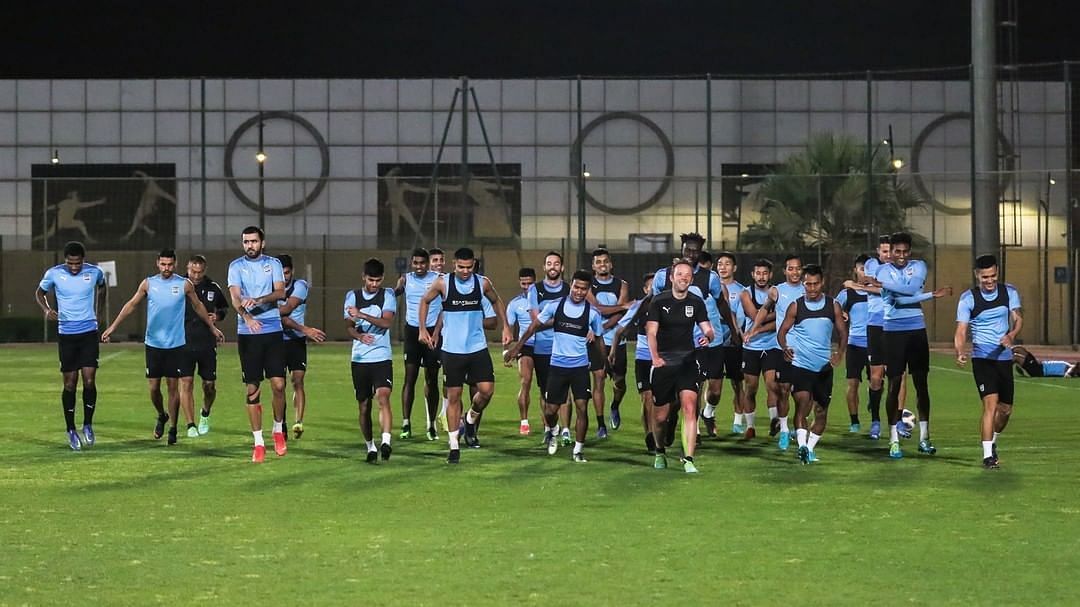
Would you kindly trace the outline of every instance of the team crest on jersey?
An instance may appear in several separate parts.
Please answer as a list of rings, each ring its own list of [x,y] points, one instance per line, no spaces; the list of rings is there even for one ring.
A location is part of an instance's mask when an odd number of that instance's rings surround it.
[[[262,266],[263,272],[266,273],[271,273],[271,267],[269,264],[265,264],[267,265]]]
[[[208,302],[209,301],[213,301],[214,299],[214,292],[209,290],[206,294]]]
[[[684,308],[684,312],[686,317],[688,318],[692,318],[694,314],[694,307],[691,305],[686,305]]]
[[[173,286],[171,289],[171,293],[174,295],[178,295],[180,292],[180,288],[177,286]]]
[[[85,274],[82,276],[82,280],[85,282],[89,282],[91,281],[91,277],[89,274]]]

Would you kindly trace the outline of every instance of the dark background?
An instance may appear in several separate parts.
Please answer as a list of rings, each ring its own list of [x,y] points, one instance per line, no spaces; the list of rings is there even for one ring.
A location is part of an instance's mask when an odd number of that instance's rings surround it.
[[[722,75],[839,71],[966,65],[970,60],[970,0],[830,0],[826,2],[706,0],[435,1],[391,2],[172,1],[80,2],[59,0],[24,4],[9,10],[4,36],[0,37],[0,72],[7,78],[48,77],[453,77],[635,76],[712,73]],[[1080,59],[1080,38],[1071,32],[1078,3],[1053,0],[1012,0],[1018,11],[1018,60],[1027,63]],[[1006,18],[1007,0],[997,1],[999,20]]]

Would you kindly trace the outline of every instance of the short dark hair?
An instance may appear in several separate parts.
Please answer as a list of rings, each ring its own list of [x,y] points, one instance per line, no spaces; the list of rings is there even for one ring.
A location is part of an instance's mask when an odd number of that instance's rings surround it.
[[[165,258],[176,259],[176,255],[174,249],[163,249],[158,253],[158,258]]]
[[[981,270],[990,268],[998,265],[996,257],[990,254],[987,254],[976,257],[975,262],[975,269]]]
[[[890,237],[890,245],[907,244],[910,248],[912,245],[912,234],[905,232],[895,232]]]
[[[737,259],[736,255],[732,252],[724,250],[717,253],[716,256],[717,261],[722,258],[726,258],[730,259],[733,265],[737,265]]]
[[[713,261],[713,256],[707,251],[702,251],[699,256],[698,261],[700,263],[709,263]]]
[[[546,261],[546,258],[550,256],[556,256],[559,260],[561,264],[563,260],[562,254],[558,252],[553,250],[549,250],[544,256],[544,260]]]
[[[823,277],[823,270],[821,266],[817,264],[808,264],[803,268],[803,272],[804,278],[807,276],[814,276]]]
[[[437,247],[433,247],[428,250],[429,255],[445,255],[444,251],[440,248]]]
[[[655,276],[655,272],[645,272],[647,273],[643,274],[642,279],[643,283],[648,281],[654,278]]]
[[[583,269],[578,269],[573,273],[572,277],[571,282],[579,280],[584,281],[591,284],[594,275],[591,271]]]
[[[891,236],[888,234],[883,234],[878,236],[878,244],[891,244]]]
[[[421,248],[417,248],[412,251],[411,257],[420,257],[424,259],[428,259],[431,257],[427,249]]]
[[[793,259],[797,260],[802,261],[801,256],[798,254],[791,253],[791,254],[786,255],[784,259],[784,265],[786,266],[787,262],[793,260]]]
[[[71,241],[65,244],[63,251],[65,257],[85,257],[86,251],[84,246],[81,242],[75,241]]]
[[[384,264],[376,258],[370,258],[364,262],[363,269],[364,276],[377,277],[382,277],[385,271]]]
[[[753,268],[763,267],[771,271],[773,269],[773,265],[771,261],[765,258],[760,258],[754,261]]]
[[[866,254],[860,254],[854,259],[853,265],[861,265],[859,264],[865,265],[866,262],[870,260],[870,256]]]
[[[680,242],[684,245],[689,242],[695,242],[700,246],[698,247],[703,247],[705,243],[705,239],[700,233],[694,232],[684,233],[680,235]]]
[[[242,235],[253,234],[258,234],[260,240],[264,240],[265,236],[264,232],[259,226],[249,225],[242,230]]]
[[[606,256],[610,257],[610,253],[609,250],[603,247],[600,247],[593,250],[592,255],[593,258],[602,256]]]
[[[454,258],[458,260],[474,260],[476,256],[472,248],[466,247],[461,247],[455,251]]]
[[[203,255],[199,254],[195,254],[188,259],[188,263],[191,263],[201,265],[207,265],[207,260]]]
[[[519,275],[518,273],[519,278],[529,277],[535,280],[536,278],[536,273],[534,269],[530,267],[524,267],[519,269]]]
[[[282,254],[277,256],[277,257],[281,264],[283,268],[293,268],[293,261],[291,255],[286,254]]]

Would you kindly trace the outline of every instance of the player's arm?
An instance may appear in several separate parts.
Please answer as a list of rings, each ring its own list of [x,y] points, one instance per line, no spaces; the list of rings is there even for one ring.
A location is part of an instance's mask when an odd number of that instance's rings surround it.
[[[833,302],[834,312],[834,326],[838,339],[838,343],[836,351],[830,356],[830,363],[832,367],[836,367],[846,354],[846,350],[848,341],[848,327],[844,319],[844,313],[840,304],[834,300]]]
[[[54,321],[58,320],[58,315],[56,310],[52,308],[48,299],[48,293],[39,286],[35,291],[35,301],[48,320]]]
[[[729,303],[729,294],[726,285],[721,284],[720,289],[720,297],[716,299],[717,305],[722,319],[729,328],[732,336],[732,340],[736,345],[742,341],[742,333],[737,324],[735,315]]]
[[[766,326],[769,320],[770,314],[773,314],[773,320],[775,323],[775,313],[773,312],[778,298],[778,291],[776,287],[770,287],[768,297],[763,305],[752,314],[753,320],[748,334],[751,335],[768,330]]]
[[[395,297],[400,297],[404,292],[405,288],[406,276],[401,274],[393,290]]]
[[[910,280],[896,279],[891,276],[889,271],[879,271],[880,273],[876,278],[876,282],[882,287],[898,295],[914,296],[921,292],[925,279],[925,267],[919,268],[923,264],[912,264],[913,275]],[[887,267],[882,266],[883,269]]]
[[[787,345],[787,336],[795,321],[795,315],[791,314],[786,316],[783,322],[777,331],[777,341],[787,361],[792,361],[794,357],[794,351]]]
[[[379,316],[376,316],[369,314],[357,309],[353,311],[353,318],[356,320],[363,320],[368,322],[374,326],[384,330],[391,328],[394,314],[392,310],[387,317],[387,311],[383,310]]]
[[[951,296],[952,292],[951,286],[947,286],[928,292],[920,292],[910,296],[904,295],[899,295],[894,297],[894,301],[899,304],[905,304],[918,303],[935,298],[941,298],[947,296]]]
[[[199,299],[190,280],[185,280],[184,285],[185,295],[192,308],[203,322],[208,326],[215,337],[218,343],[224,342],[224,335],[216,326],[213,318]]]
[[[857,282],[853,280],[849,279],[844,281],[843,287],[846,288],[861,290],[868,293],[879,294],[881,293],[881,287],[870,283],[871,282],[863,283]],[[873,281],[873,277],[867,277],[867,281]]]
[[[1011,347],[1017,337],[1023,328],[1023,320],[1021,310],[1020,308],[1010,309],[1009,317],[1012,328],[1003,337],[1000,342],[1002,346]]]
[[[504,347],[513,341],[513,336],[505,314],[505,306],[489,278],[485,277],[482,283],[483,293],[491,303],[493,307],[498,320],[502,327],[502,344]]]
[[[147,296],[147,280],[143,279],[133,295],[124,305],[116,317],[106,330],[101,335],[101,341],[109,343],[111,335],[119,324],[130,315]]]
[[[279,313],[283,317],[290,315],[303,301],[294,295],[287,297],[284,304],[278,306]]]
[[[444,278],[440,274],[432,283],[421,298],[418,307],[418,318],[422,322],[418,322],[418,337],[419,341],[427,342],[430,347],[434,348],[435,342],[431,334],[428,333],[426,326],[426,321],[431,302],[442,295],[444,287]]]
[[[519,354],[525,343],[539,331],[549,329],[554,326],[554,318],[553,313],[550,317],[545,314],[540,318],[533,321],[517,341],[510,347],[506,351],[506,355],[504,355],[504,360],[512,360]]]
[[[696,299],[693,304],[695,313],[694,321],[696,322],[703,335],[698,341],[697,345],[701,347],[708,347],[709,343],[715,338],[715,333],[711,322],[709,318],[707,309],[704,301],[700,299]]]
[[[284,328],[290,329],[301,332],[308,338],[317,343],[321,343],[325,341],[326,337],[325,332],[315,327],[311,327],[297,322],[289,316],[282,316],[281,321]]]
[[[592,331],[597,336],[601,335],[603,331],[603,322],[600,313],[590,309]],[[608,359],[608,351],[603,338],[596,338],[587,346],[598,349],[602,359]],[[619,343],[613,341],[613,345]],[[613,346],[612,353],[616,349]]]
[[[963,321],[958,321],[954,335],[953,342],[957,366],[962,367],[967,363],[967,357],[965,353],[965,348],[969,324]]]
[[[214,301],[214,311],[215,321],[219,322],[224,320],[229,307],[224,294],[217,283],[212,283],[211,288],[215,294]]]
[[[245,301],[249,302],[253,300],[243,298],[242,295],[241,287],[237,285],[230,285],[229,287],[231,304],[236,311],[238,315],[252,333],[258,333],[261,329],[261,323],[249,312],[248,308],[243,305]]]

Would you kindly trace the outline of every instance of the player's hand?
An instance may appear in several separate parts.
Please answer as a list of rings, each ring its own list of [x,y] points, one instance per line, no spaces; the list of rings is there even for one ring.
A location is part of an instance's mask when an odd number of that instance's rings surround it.
[[[104,343],[109,343],[113,330],[112,328],[107,328],[101,335],[101,341]]]
[[[607,357],[607,361],[608,365],[613,367],[615,363],[616,353],[616,345],[613,344],[613,346],[610,350]]]
[[[743,335],[743,339],[744,343],[752,339],[756,332],[756,327],[752,327],[750,330],[746,331]]]
[[[839,351],[831,353],[833,354],[830,357],[830,366],[834,368],[838,367],[840,363],[841,357],[840,352]]]
[[[512,367],[512,361],[515,359],[520,348],[518,346],[521,344],[515,344],[515,346],[509,348],[503,349],[503,360],[504,366],[509,368]]]
[[[856,287],[860,284],[854,281],[854,280],[849,279],[844,281],[843,286],[844,288],[853,289],[858,288]]]
[[[255,299],[251,298],[246,298],[241,300],[241,308],[246,310],[250,310],[259,306],[259,303]]]
[[[359,311],[355,306],[350,306],[346,308],[346,312],[351,318],[355,319],[359,319],[358,315]]]
[[[215,337],[216,343],[220,344],[225,342],[225,337],[222,331],[216,327],[212,327],[212,331]]]
[[[502,333],[502,345],[505,347],[514,341],[513,335],[509,328],[504,325]]]
[[[1004,347],[1009,348],[1013,347],[1013,340],[1010,335],[1006,334],[1001,339],[998,343]]]
[[[967,360],[967,356],[962,353],[958,353],[955,360],[957,366],[963,368],[966,364]]]
[[[596,337],[593,331],[590,329],[587,334],[586,339],[587,343],[592,344]]]
[[[700,336],[696,342],[699,347],[703,348],[708,347],[711,340],[704,336]]]
[[[45,312],[45,316],[47,320],[52,321],[58,321],[58,315],[56,311],[50,308]]]
[[[951,286],[946,286],[935,290],[933,293],[934,298],[939,298],[952,295],[953,291]]]
[[[785,360],[789,362],[793,361],[795,355],[795,351],[789,347],[783,349],[783,355]]]
[[[262,327],[261,323],[257,319],[251,316],[244,320],[245,324],[252,333],[259,333]]]
[[[317,328],[311,327],[304,327],[306,328],[302,331],[308,338],[317,343],[321,343],[325,341],[326,337],[325,333],[321,330]]]
[[[429,348],[434,349],[436,345],[436,341],[433,335],[427,332],[425,329],[421,328],[420,330],[418,339],[423,342],[427,344]]]
[[[653,358],[651,362],[653,368],[658,368],[666,366],[665,361],[661,358]]]
[[[850,323],[850,319],[848,313],[846,312],[842,312],[842,318],[845,323]]]
[[[369,333],[364,333],[360,335],[360,340],[362,344],[369,345],[373,345],[377,339],[376,335]]]

